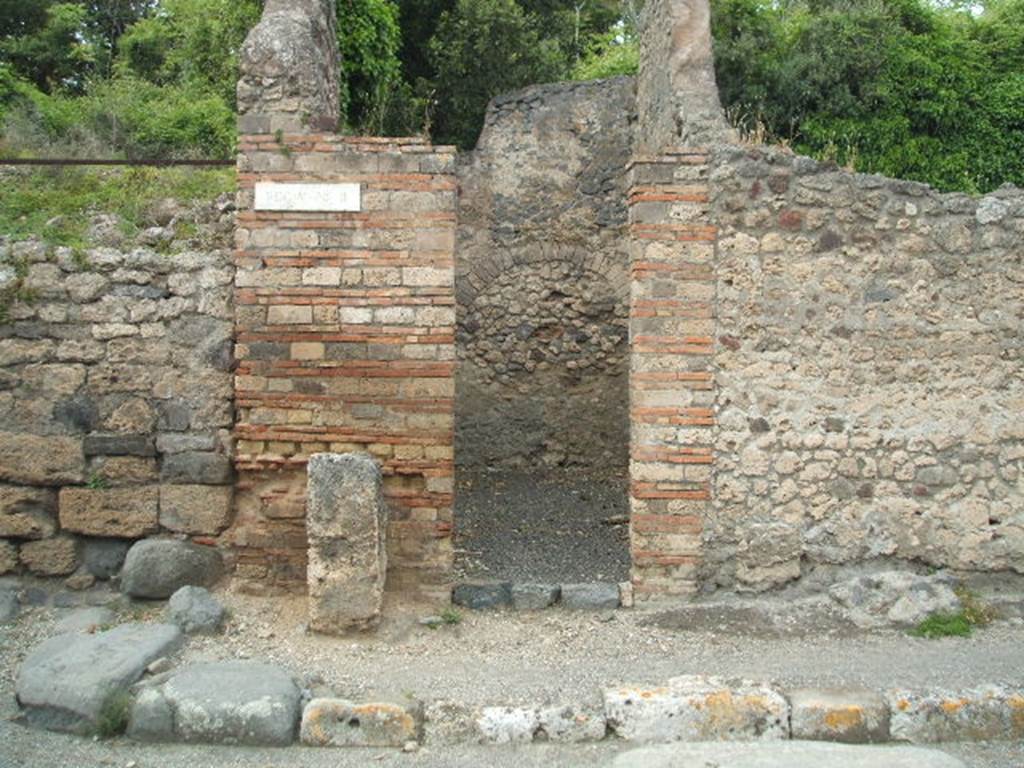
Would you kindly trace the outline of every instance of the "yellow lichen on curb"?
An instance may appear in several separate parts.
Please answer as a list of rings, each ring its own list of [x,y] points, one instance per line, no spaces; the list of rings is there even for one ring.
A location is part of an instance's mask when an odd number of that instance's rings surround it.
[[[841,709],[834,709],[827,712],[824,717],[824,723],[830,730],[837,731],[844,731],[856,728],[862,725],[864,720],[864,714],[862,706],[852,705]]]

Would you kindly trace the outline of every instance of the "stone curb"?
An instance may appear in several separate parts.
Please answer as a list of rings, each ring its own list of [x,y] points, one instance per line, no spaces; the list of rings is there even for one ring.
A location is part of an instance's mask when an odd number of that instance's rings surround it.
[[[469,707],[444,700],[427,706],[425,717],[425,741],[429,744],[521,744],[533,742],[594,742],[610,737],[640,744],[683,742],[804,740],[852,744],[969,742],[1024,740],[1024,689],[989,684],[962,690],[913,691],[901,689],[890,690],[785,688],[749,681],[690,676],[671,679],[664,687],[623,686],[604,689],[602,707],[535,705]]]

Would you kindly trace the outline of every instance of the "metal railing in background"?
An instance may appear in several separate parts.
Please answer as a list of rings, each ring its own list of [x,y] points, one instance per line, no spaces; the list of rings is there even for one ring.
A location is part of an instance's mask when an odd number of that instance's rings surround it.
[[[232,159],[210,159],[188,160],[167,159],[163,160],[86,159],[28,158],[0,158],[0,166],[120,166],[150,166],[154,167],[187,166],[199,167],[204,166],[234,166],[237,162]]]

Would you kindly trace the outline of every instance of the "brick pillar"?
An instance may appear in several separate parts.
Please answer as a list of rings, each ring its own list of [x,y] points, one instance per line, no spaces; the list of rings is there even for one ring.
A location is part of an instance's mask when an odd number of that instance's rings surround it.
[[[225,537],[236,552],[238,581],[251,589],[302,588],[305,582],[305,463],[312,453],[368,452],[380,462],[390,514],[388,533],[388,589],[414,590],[430,598],[447,595],[452,559],[451,541],[453,492],[454,249],[455,209],[454,150],[413,139],[371,139],[327,135],[255,134],[240,138],[236,295],[236,378],[238,495],[236,521]],[[361,189],[361,210],[348,213],[254,211],[254,188],[257,182],[357,183]]]
[[[708,153],[700,150],[681,150],[657,156],[637,157],[632,164],[630,197],[631,301],[630,331],[631,343],[630,388],[631,428],[631,523],[632,579],[637,600],[660,595],[686,595],[695,592],[700,561],[703,522],[711,504],[715,391],[712,364],[715,331],[713,262],[717,229],[709,223]]]

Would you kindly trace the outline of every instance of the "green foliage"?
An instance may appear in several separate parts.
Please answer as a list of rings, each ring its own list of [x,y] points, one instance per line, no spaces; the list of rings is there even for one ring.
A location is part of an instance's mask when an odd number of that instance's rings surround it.
[[[447,625],[451,626],[460,624],[463,618],[460,612],[451,607],[447,607],[440,614],[442,621]]]
[[[429,44],[430,60],[436,71],[437,101],[434,137],[438,140],[468,148],[473,146],[479,134],[487,103],[493,96],[530,84],[557,79],[565,66],[555,40],[543,37],[538,19],[525,13],[514,0],[459,0],[453,10],[442,15],[435,35]]]
[[[969,589],[961,585],[954,590],[961,603],[961,610],[954,614],[933,614],[923,621],[910,631],[910,635],[931,639],[950,636],[967,637],[972,634],[974,627],[986,626],[999,617],[997,611]]]
[[[128,691],[123,689],[117,689],[109,694],[105,700],[98,714],[95,728],[96,736],[102,739],[108,739],[123,734],[127,729],[129,722],[132,699]]]
[[[403,111],[404,99],[408,97],[398,56],[401,43],[398,6],[391,0],[337,0],[338,16],[338,40],[343,63],[343,79],[341,91],[341,107],[344,123],[357,132],[377,135],[411,132]]]
[[[1007,181],[1024,182],[1024,117],[1022,95],[1024,0],[1001,0],[977,18],[966,8],[939,8],[925,0],[793,0],[785,4],[763,0],[720,0],[712,5],[716,66],[723,102],[742,130],[764,125],[768,140],[787,142],[798,151],[866,171],[924,181],[944,190],[987,191]]]
[[[0,269],[13,270],[13,277],[0,291],[0,324],[7,323],[11,307],[17,302],[31,302],[35,298],[32,292],[24,286],[28,273],[28,264],[26,260],[14,258],[9,252],[0,257]]]
[[[157,12],[133,24],[119,40],[117,69],[121,72],[157,85],[174,85],[205,95],[215,95],[232,110],[235,105],[235,91],[238,68],[238,53],[248,31],[260,19],[260,0],[163,0]]]
[[[934,614],[923,621],[909,632],[913,636],[931,639],[946,637],[969,637],[972,633],[972,625],[963,613],[956,614]]]
[[[129,233],[146,225],[145,213],[156,200],[172,198],[185,202],[209,200],[234,189],[234,169],[134,168],[126,170],[101,170],[71,167],[47,169],[24,174],[18,181],[0,185],[0,231],[16,240],[39,235],[52,244],[79,248],[85,246],[88,223],[96,210],[117,214]]]
[[[619,31],[612,31],[594,39],[586,53],[572,69],[571,78],[575,80],[587,80],[635,74],[639,65],[639,47],[634,35],[627,35]]]
[[[22,36],[5,38],[0,44],[0,54],[13,68],[18,75],[34,83],[36,87],[45,92],[61,89],[80,92],[84,88],[85,78],[94,59],[92,47],[80,37],[87,21],[87,10],[77,3],[57,3],[45,9],[45,23]]]

